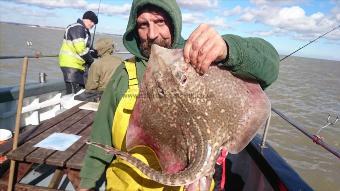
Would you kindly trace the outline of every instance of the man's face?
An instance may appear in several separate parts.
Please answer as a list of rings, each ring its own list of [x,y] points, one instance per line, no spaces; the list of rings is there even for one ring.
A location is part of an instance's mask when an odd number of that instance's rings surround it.
[[[88,19],[83,19],[83,22],[85,26],[88,30],[92,29],[95,24],[93,24],[95,23]]]
[[[172,43],[172,37],[170,27],[170,21],[163,11],[151,11],[145,10],[140,13],[137,18],[137,31],[139,36],[140,42],[140,48],[142,55],[148,58],[149,58],[152,44],[156,44],[161,46],[163,47],[170,48]]]

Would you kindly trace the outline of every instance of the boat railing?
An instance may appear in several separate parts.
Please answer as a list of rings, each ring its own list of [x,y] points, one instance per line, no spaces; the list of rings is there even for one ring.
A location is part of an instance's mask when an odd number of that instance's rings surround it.
[[[60,112],[61,108],[61,98],[65,89],[65,85],[62,80],[58,81],[43,81],[33,83],[29,83],[25,84],[25,90],[22,110],[21,111],[22,119],[19,126],[36,125],[40,124],[40,122],[55,116]],[[13,131],[15,122],[15,116],[17,112],[16,107],[18,103],[20,87],[17,84],[16,86],[4,87],[0,88],[0,128],[5,128]],[[27,57],[27,63],[29,62],[29,58],[42,58],[57,57],[58,55],[38,55],[22,56],[0,56],[0,59],[18,59]],[[39,75],[45,77],[46,74],[40,72]]]
[[[29,58],[48,58],[53,57],[57,57],[59,56],[54,54],[50,55],[46,55],[34,54],[36,55],[21,56],[23,55],[15,56],[0,56],[0,59],[17,59],[26,57]]]
[[[46,73],[39,73],[39,82],[35,83],[29,83],[25,84],[24,103],[21,114],[22,114],[21,126],[34,125],[40,124],[40,122],[55,116],[60,113],[63,109],[63,104],[69,104],[66,102],[70,101],[67,96],[64,96],[64,92],[66,88],[63,80],[57,81],[52,81],[46,80]],[[0,128],[12,129],[14,126],[16,112],[16,107],[19,96],[19,86],[13,86],[9,87],[4,87],[0,88]],[[40,52],[35,50],[32,55],[20,55],[4,56],[0,56],[0,60],[3,59],[22,59],[27,58],[28,63],[30,59],[43,58],[57,58],[59,54],[53,54],[45,55]],[[127,55],[131,53],[127,52],[121,51],[117,51],[113,54],[125,54]]]

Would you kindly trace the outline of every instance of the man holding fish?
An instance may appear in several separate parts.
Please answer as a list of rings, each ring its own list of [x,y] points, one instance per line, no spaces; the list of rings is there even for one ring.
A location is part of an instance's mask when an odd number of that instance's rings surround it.
[[[188,63],[202,76],[209,71],[209,66],[216,63],[221,63],[234,75],[243,79],[256,80],[263,89],[267,87],[277,79],[279,66],[279,57],[274,47],[264,40],[259,38],[243,38],[236,35],[219,35],[214,28],[206,24],[201,24],[194,30],[186,41],[181,36],[182,21],[181,12],[175,0],[133,0],[128,25],[122,40],[126,48],[134,57],[124,61],[117,69],[104,92],[91,132],[91,141],[114,147],[119,150],[127,151],[125,138],[131,114],[134,108],[139,93],[139,84],[143,83],[143,76],[147,66],[151,51],[151,45],[155,44],[170,49],[183,48],[184,61]],[[84,161],[84,165],[81,171],[81,177],[80,190],[89,190],[95,188],[96,183],[106,171],[106,190],[170,190],[197,189],[201,184],[197,183],[175,187],[164,185],[149,179],[137,168],[118,156],[109,155],[103,150],[93,145],[89,145]],[[129,153],[155,170],[162,170],[157,157],[151,148],[141,146]]]

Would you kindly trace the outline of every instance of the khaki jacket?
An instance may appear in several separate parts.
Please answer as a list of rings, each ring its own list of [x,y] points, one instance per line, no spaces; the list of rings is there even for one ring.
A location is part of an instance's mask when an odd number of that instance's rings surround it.
[[[85,87],[87,90],[91,90],[104,91],[105,88],[108,82],[111,78],[111,77],[117,68],[122,62],[122,60],[118,57],[113,56],[109,54],[107,54],[100,58],[95,61],[91,66],[89,70],[89,72],[87,80]]]

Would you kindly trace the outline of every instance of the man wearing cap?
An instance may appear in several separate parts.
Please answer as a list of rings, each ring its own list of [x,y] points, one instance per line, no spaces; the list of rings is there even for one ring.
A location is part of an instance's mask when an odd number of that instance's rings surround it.
[[[78,19],[76,23],[69,25],[66,29],[64,36],[63,42],[60,50],[59,57],[59,64],[63,73],[64,79],[66,86],[66,94],[76,93],[82,88],[84,88],[85,81],[84,78],[85,67],[91,65],[94,60],[92,56],[90,51],[91,41],[90,29],[92,29],[94,25],[98,23],[98,18],[95,13],[91,11],[84,12],[83,19]]]

